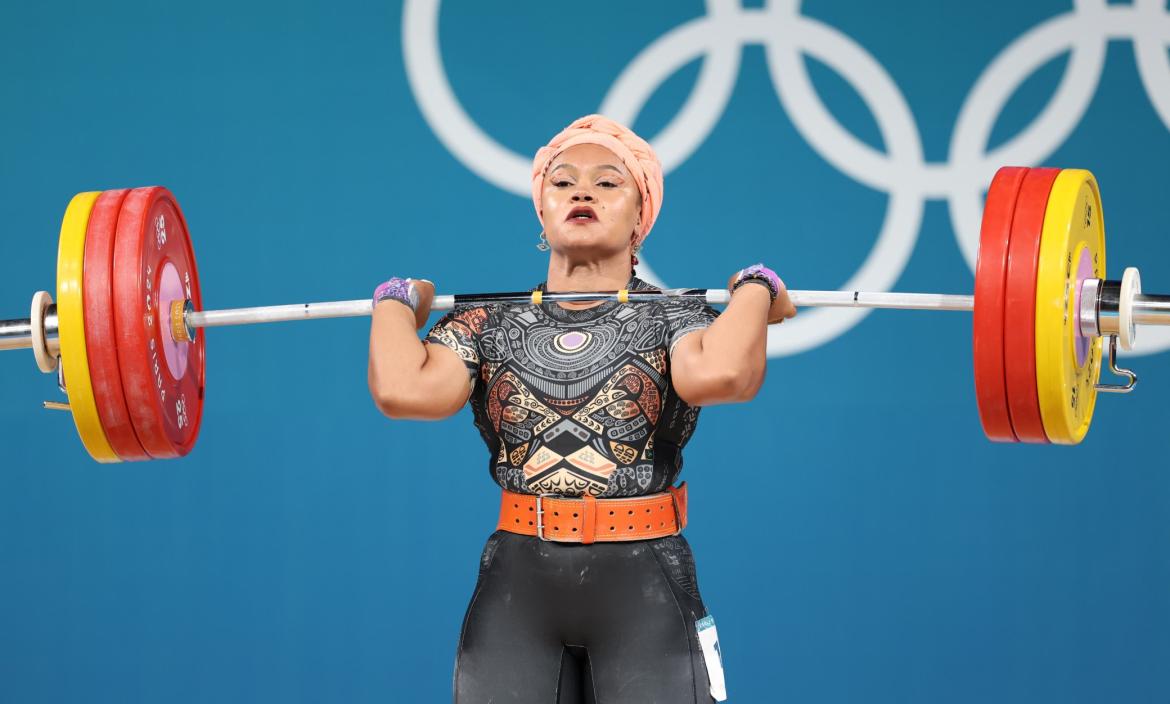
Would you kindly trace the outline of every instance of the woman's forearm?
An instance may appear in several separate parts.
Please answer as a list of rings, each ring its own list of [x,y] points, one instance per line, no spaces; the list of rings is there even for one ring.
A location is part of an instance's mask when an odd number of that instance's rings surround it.
[[[401,404],[401,400],[411,395],[412,381],[419,378],[427,357],[426,345],[417,337],[415,313],[408,307],[396,301],[389,300],[377,304],[373,310],[370,340],[368,380],[371,393],[379,408],[388,413]]]
[[[701,365],[716,374],[731,376],[744,391],[753,386],[758,386],[766,367],[767,323],[771,298],[766,287],[755,284],[745,284],[735,291],[729,304],[716,320],[706,329],[701,339]]]

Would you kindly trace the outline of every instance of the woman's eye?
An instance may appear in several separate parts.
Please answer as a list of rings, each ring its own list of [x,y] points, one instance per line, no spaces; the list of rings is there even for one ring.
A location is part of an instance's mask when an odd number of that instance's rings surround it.
[[[554,180],[553,185],[557,187],[565,187],[571,185],[570,181],[564,180]]]
[[[598,184],[599,185],[606,188],[611,188],[618,187],[616,183],[609,181],[603,181]]]

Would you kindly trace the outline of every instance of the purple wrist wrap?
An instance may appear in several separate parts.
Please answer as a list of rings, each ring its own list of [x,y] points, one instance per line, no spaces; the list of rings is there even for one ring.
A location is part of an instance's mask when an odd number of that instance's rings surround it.
[[[381,301],[389,299],[395,300],[411,308],[411,310],[417,312],[419,301],[419,295],[411,279],[394,277],[376,287],[373,296],[373,304],[375,308]]]
[[[735,278],[731,290],[735,291],[742,285],[749,282],[757,282],[766,286],[769,290],[773,302],[780,292],[786,288],[783,282],[775,272],[761,263],[757,263],[740,271]]]

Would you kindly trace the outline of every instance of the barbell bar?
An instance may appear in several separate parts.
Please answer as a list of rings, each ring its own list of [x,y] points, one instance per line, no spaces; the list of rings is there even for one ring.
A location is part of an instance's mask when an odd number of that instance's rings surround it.
[[[79,193],[66,208],[59,249],[57,302],[45,291],[34,294],[29,317],[0,321],[0,350],[32,349],[39,370],[56,373],[70,403],[46,402],[46,407],[70,409],[86,450],[100,462],[178,457],[191,451],[199,430],[203,398],[204,328],[298,320],[369,316],[373,306],[369,299],[203,311],[193,249],[185,220],[172,194],[162,187]],[[795,306],[954,311],[973,311],[976,393],[984,432],[990,440],[1077,444],[1086,434],[1098,391],[1131,391],[1137,375],[1116,365],[1116,348],[1132,349],[1140,325],[1170,325],[1170,295],[1142,294],[1139,270],[1130,267],[1118,281],[1105,278],[1104,233],[1097,182],[1087,170],[1003,167],[990,184],[983,220],[974,295],[888,292],[789,290]],[[682,298],[723,306],[731,300],[727,289],[674,288],[654,291],[472,293],[434,296],[432,311],[446,311],[462,305],[540,305],[564,302],[609,301],[640,303]],[[1104,338],[1109,340],[1108,365],[1126,384],[1103,384],[1099,382]]]
[[[370,298],[352,300],[195,311],[184,304],[180,324],[189,329],[197,329],[291,321],[371,316],[373,306]],[[962,294],[809,290],[788,290],[789,298],[797,308],[813,307],[973,312],[975,306],[975,296]],[[1108,336],[1118,334],[1123,327],[1120,306],[1121,282],[1090,279],[1084,282],[1083,306],[1078,319],[1084,336]],[[41,325],[33,325],[34,317],[0,321],[0,350],[36,349],[35,328],[43,330],[43,347],[51,357],[59,354],[56,305],[51,303],[41,315]],[[435,295],[431,307],[432,312],[447,311],[462,305],[509,304],[533,304],[533,292],[508,292]],[[1170,326],[1170,295],[1137,294],[1133,297],[1128,320],[1134,325]],[[658,291],[627,291],[626,302],[634,303],[676,298],[696,298],[712,305],[726,305],[732,296],[728,289],[699,289],[671,288]],[[545,293],[541,303],[621,301],[622,291]]]

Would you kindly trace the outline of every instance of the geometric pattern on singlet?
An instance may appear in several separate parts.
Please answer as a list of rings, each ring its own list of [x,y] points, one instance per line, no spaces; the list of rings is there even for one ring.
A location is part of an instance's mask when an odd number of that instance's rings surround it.
[[[682,469],[682,449],[695,430],[700,408],[689,406],[674,393],[670,376],[669,353],[685,333],[707,327],[719,312],[698,300],[673,299],[627,306],[611,300],[588,309],[570,310],[555,304],[501,304],[486,306],[460,306],[444,315],[430,330],[424,341],[453,348],[467,367],[473,387],[470,398],[474,422],[489,450],[489,469],[494,480],[503,488],[516,492],[598,497],[631,496],[659,492],[674,483]],[[634,275],[626,286],[631,290],[657,290]]]

